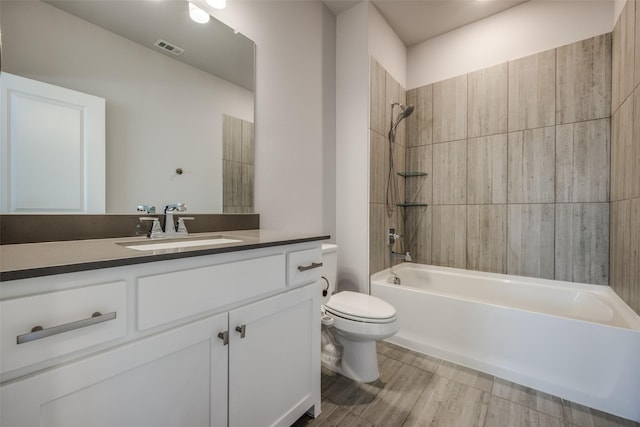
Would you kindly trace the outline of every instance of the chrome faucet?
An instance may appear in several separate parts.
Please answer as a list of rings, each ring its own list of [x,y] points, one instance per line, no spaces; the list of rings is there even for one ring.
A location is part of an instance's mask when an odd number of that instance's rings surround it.
[[[389,248],[390,271],[391,275],[389,281],[395,284],[400,284],[400,279],[393,270],[394,259],[402,259],[406,262],[411,262],[412,258],[409,252],[402,253],[398,253],[393,251],[393,246],[395,243],[401,236],[395,233],[395,228],[389,228],[387,236],[387,244]]]
[[[161,225],[158,217],[141,217],[139,221],[153,221],[152,226],[147,234],[147,238],[154,239],[185,237],[189,236],[184,220],[193,220],[195,217],[179,217],[176,225],[176,223],[173,216],[174,212],[182,212],[186,211],[186,206],[184,203],[168,204],[164,208],[165,217],[164,230]],[[138,211],[144,211],[150,213],[148,209],[148,205],[142,205],[138,207]],[[154,211],[156,209],[152,206],[151,207]]]
[[[177,234],[177,225],[174,219],[173,214],[175,212],[182,212],[186,211],[186,205],[183,203],[177,203],[175,204],[169,204],[164,207],[165,220],[164,227],[164,233],[166,237],[171,237]],[[186,226],[184,230],[186,233]]]

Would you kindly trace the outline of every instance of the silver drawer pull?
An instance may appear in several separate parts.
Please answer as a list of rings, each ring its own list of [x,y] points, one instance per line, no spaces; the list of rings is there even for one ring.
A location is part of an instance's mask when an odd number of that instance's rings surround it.
[[[223,345],[228,345],[229,339],[228,331],[218,332],[217,337],[219,338],[223,341]]]
[[[312,262],[311,265],[305,266],[298,266],[298,270],[301,272],[307,271],[313,269],[318,268],[323,266],[323,264],[322,262],[318,263]]]
[[[111,320],[116,319],[116,312],[112,312],[104,314],[98,312],[94,312],[92,317],[44,329],[42,326],[36,326],[32,328],[31,332],[17,336],[17,344],[21,344],[47,337],[63,333],[77,329]]]
[[[240,332],[240,338],[244,338],[246,333],[246,324],[238,326],[236,326],[235,331],[237,331],[239,334]]]

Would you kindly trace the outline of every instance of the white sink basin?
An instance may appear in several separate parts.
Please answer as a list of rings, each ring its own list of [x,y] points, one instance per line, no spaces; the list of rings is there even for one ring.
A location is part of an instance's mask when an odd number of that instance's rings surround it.
[[[119,243],[127,248],[142,251],[160,250],[167,249],[186,248],[191,247],[215,245],[233,243],[241,242],[243,240],[239,240],[221,237],[216,238],[192,240],[183,240],[152,243],[133,243],[127,244],[123,243]]]

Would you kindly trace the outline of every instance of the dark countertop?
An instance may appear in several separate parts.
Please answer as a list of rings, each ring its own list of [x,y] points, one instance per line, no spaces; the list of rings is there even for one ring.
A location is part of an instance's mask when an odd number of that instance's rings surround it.
[[[238,230],[232,231],[201,233],[191,233],[189,239],[222,237],[240,240],[239,242],[184,248],[141,251],[125,247],[121,243],[160,243],[174,240],[167,239],[151,240],[144,237],[115,238],[0,245],[0,281],[6,281],[129,265],[174,259],[254,249],[306,242],[327,240],[331,236],[263,230]]]

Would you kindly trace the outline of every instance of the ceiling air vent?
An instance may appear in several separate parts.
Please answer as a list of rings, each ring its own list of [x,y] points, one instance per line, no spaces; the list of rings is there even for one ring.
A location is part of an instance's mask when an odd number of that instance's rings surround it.
[[[168,42],[161,39],[159,39],[153,44],[157,47],[161,49],[174,55],[178,56],[184,52],[184,49],[174,45]]]

